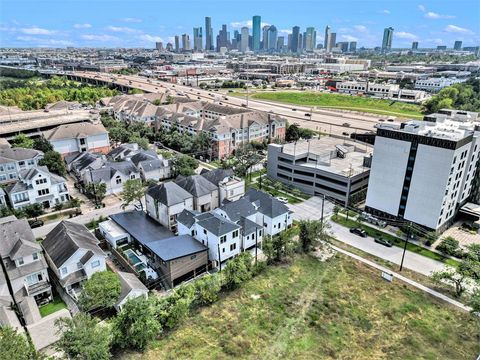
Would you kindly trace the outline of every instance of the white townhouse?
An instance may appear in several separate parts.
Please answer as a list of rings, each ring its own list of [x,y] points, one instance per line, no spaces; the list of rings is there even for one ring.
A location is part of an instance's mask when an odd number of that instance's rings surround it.
[[[214,209],[219,206],[219,195],[218,186],[212,183],[200,175],[192,175],[187,177],[180,176],[176,179],[175,183],[185,190],[189,193],[193,195],[193,202],[194,210],[201,212],[205,212]]]
[[[121,161],[119,162],[106,162],[101,168],[95,169],[87,169],[83,174],[82,180],[83,184],[87,185],[90,183],[106,183],[106,195],[116,194],[122,192],[124,183],[128,180],[142,179],[140,173],[133,163],[126,161]]]
[[[51,231],[47,235],[42,244],[46,254],[47,262],[61,285],[72,297],[77,298],[77,294],[82,291],[82,282],[90,278],[95,272],[106,271],[106,255],[99,246],[99,242],[95,237],[84,225],[68,221],[62,221]]]
[[[12,208],[17,209],[34,204],[41,204],[46,209],[61,203],[67,202],[70,198],[66,184],[66,180],[62,177],[49,172],[46,166],[38,166],[20,172],[17,182],[8,185],[5,190]]]
[[[21,171],[27,170],[37,166],[39,161],[43,158],[43,152],[34,149],[14,148],[4,147],[6,148],[0,148],[0,184],[3,184],[16,181]]]

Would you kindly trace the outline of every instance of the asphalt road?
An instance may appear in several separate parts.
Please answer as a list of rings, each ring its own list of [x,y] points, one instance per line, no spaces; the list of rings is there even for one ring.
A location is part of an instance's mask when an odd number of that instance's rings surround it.
[[[342,135],[344,132],[349,133],[370,131],[374,130],[374,125],[378,123],[380,117],[374,115],[345,113],[340,111],[328,110],[316,110],[311,112],[311,107],[283,104],[261,100],[255,100],[249,99],[248,104],[246,99],[230,96],[219,91],[204,90],[143,77],[134,75],[125,75],[85,72],[75,72],[74,75],[81,76],[95,80],[101,80],[128,87],[135,88],[151,93],[170,91],[175,95],[182,94],[187,97],[196,100],[210,101],[232,106],[240,107],[244,105],[252,109],[268,112],[283,116],[291,123],[297,123],[301,126],[326,133],[337,135]],[[304,116],[311,113],[311,117]],[[343,126],[348,123],[350,126]],[[224,95],[228,98],[226,101]]]

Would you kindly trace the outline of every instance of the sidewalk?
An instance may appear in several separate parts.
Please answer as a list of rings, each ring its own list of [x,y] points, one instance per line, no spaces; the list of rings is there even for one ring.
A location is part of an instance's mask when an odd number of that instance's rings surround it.
[[[471,311],[471,308],[434,290],[431,289],[421,284],[403,276],[389,269],[377,264],[374,262],[363,258],[357,255],[335,246],[331,245],[333,249],[352,258],[362,262],[363,263],[379,270],[393,275],[393,277],[398,279],[425,292],[465,311]]]

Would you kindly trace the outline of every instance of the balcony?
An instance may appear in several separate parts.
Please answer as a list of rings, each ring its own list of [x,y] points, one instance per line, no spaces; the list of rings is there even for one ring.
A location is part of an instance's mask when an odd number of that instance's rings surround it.
[[[49,282],[45,280],[31,285],[25,285],[28,296],[35,296],[45,292],[51,292],[51,287]]]

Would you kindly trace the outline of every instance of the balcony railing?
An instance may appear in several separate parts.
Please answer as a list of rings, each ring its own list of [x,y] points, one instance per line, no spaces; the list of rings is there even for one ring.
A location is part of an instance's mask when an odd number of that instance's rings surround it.
[[[28,296],[33,296],[47,291],[51,291],[51,287],[49,281],[45,280],[31,285],[26,285],[26,288]]]

